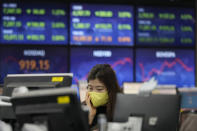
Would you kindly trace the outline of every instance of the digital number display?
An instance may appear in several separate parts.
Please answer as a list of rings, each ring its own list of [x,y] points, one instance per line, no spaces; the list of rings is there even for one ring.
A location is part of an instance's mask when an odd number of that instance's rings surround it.
[[[53,45],[53,44],[57,45],[61,44],[62,45],[68,44],[68,38],[67,27],[68,29],[67,18],[66,5],[62,4],[54,3],[27,3],[17,2],[15,3],[2,3],[1,20],[1,27],[0,25],[1,31],[1,43],[10,44],[49,44]]]
[[[133,35],[133,22],[134,17],[133,14],[133,8],[132,6],[118,5],[105,5],[85,4],[72,4],[70,8],[70,36],[71,44],[76,45],[116,45],[118,46],[123,45],[132,46],[134,42]]]
[[[161,49],[137,49],[136,56],[136,81],[139,82],[146,81],[153,77],[154,77],[158,80],[158,84],[170,84],[177,85],[177,87],[194,87],[195,85],[195,69],[194,56],[194,52],[193,50],[179,49],[173,49],[169,50]]]
[[[37,61],[33,59],[31,60],[25,59],[21,59],[18,63],[20,67],[20,70],[35,71],[35,70],[37,71],[39,70],[44,71],[48,71],[50,68],[50,62],[47,58],[46,60],[44,59],[37,60]]]
[[[92,67],[96,65],[97,64],[102,64],[106,63],[111,65],[111,67],[115,70],[118,81],[121,86],[123,83],[124,82],[132,82],[133,80],[133,53],[132,49],[124,48],[113,49],[109,48],[110,49],[102,48],[84,48],[80,47],[82,48],[71,48],[71,66],[70,64],[71,69],[70,72],[74,73],[73,82],[73,83],[77,83],[80,80],[87,80],[87,78],[88,74]]]
[[[4,78],[7,74],[16,74],[35,73],[63,73],[67,72],[68,65],[67,60],[67,48],[57,47],[55,48],[51,47],[40,48],[26,47],[28,48],[22,47],[12,47],[1,47],[0,50],[1,54],[0,59],[0,75],[1,73],[0,79],[0,83],[2,83]]]
[[[182,46],[189,47],[194,46],[195,41],[194,37],[195,33],[195,24],[194,9],[188,8],[170,8],[150,7],[138,7],[137,10],[137,27],[136,32],[137,30],[136,36],[137,34],[136,43],[137,45],[141,45],[152,46],[152,45],[159,46],[178,46],[178,47]]]

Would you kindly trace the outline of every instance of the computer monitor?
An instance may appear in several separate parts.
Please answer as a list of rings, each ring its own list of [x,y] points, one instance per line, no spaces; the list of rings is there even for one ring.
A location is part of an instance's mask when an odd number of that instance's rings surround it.
[[[140,87],[144,84],[141,82],[142,83],[139,82],[124,82],[123,85],[123,93],[128,94],[139,94],[139,91]]]
[[[17,87],[24,86],[31,90],[36,89],[46,88],[63,87],[71,87],[73,74],[71,73],[44,73],[40,74],[8,74],[6,78],[4,80],[4,84],[3,95],[6,96],[11,96],[13,89]]]
[[[56,88],[54,89],[37,90],[26,92],[28,93],[19,94],[15,96],[12,97],[11,101],[13,105],[13,107],[19,127],[21,127],[26,123],[30,123],[34,124],[37,123],[41,124],[45,124],[48,130],[49,131],[67,131],[65,130],[72,131],[87,131],[88,129],[88,113],[83,111],[81,107],[81,105],[77,97],[77,92],[75,89],[69,88]]]
[[[179,113],[180,105],[180,99],[179,95],[154,95],[146,96],[131,94],[123,94],[119,93],[118,95],[117,93],[117,98],[115,108],[113,121],[118,122],[124,122],[128,121],[128,117],[131,116],[138,116],[143,117],[143,122],[142,131],[176,131],[176,130],[178,126]]]
[[[196,110],[197,112],[197,101],[196,103],[197,99],[197,88],[180,88],[179,91],[181,95],[181,108],[183,111],[186,110],[190,111],[192,110]]]

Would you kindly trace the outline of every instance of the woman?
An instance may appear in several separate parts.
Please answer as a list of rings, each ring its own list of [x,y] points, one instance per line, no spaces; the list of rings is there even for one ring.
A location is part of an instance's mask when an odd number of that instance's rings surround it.
[[[89,124],[91,128],[97,124],[97,118],[98,114],[102,113],[106,114],[107,119],[108,121],[112,121],[113,117],[114,108],[116,97],[116,93],[119,92],[120,92],[120,90],[116,76],[115,72],[114,71],[109,64],[96,64],[91,70],[88,76],[88,90],[86,94],[86,103],[89,108]]]

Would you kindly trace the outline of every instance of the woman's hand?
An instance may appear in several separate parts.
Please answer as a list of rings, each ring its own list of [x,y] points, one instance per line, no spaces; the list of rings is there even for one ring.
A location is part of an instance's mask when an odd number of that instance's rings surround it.
[[[91,125],[96,114],[96,108],[94,107],[93,106],[91,102],[90,97],[87,91],[86,96],[86,100],[85,98],[86,102],[86,103],[89,109],[89,125]]]

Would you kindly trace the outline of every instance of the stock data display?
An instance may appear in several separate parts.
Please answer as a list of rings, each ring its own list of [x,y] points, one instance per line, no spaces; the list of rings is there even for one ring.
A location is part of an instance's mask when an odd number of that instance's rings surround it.
[[[114,49],[108,48],[110,49],[102,48],[84,48],[80,47],[82,48],[72,48],[71,51],[71,61],[70,68],[71,68],[70,72],[74,73],[73,82],[73,83],[77,83],[80,80],[86,80],[89,72],[93,66],[94,66],[97,64],[102,64],[106,63],[111,65],[111,66],[115,71],[120,85],[122,85],[124,81],[125,82],[132,82],[133,80],[133,58],[132,49],[124,48],[112,48]]]
[[[16,3],[3,3],[0,16],[1,14],[1,23],[0,27],[1,31],[1,35],[0,39],[1,43],[7,44],[51,44],[51,45],[55,44],[59,44],[63,45],[68,43],[68,36],[67,29],[68,27],[67,22],[66,5],[62,4],[54,3],[38,3],[40,2],[32,3],[25,3],[20,2]]]
[[[158,49],[137,49],[136,54],[136,80],[137,82],[146,81],[153,77],[157,79],[159,84],[174,84],[178,86],[176,87],[194,87],[195,85],[195,68],[194,55],[194,51],[192,50],[176,49],[172,50]]]
[[[133,30],[133,7],[131,6],[119,5],[111,5],[79,4],[72,4],[70,8],[70,38],[71,42],[70,43],[74,45],[118,45],[116,46],[123,45],[132,46],[134,42],[133,35],[134,35]]]
[[[180,91],[181,97],[181,108],[190,109],[196,109],[197,107],[197,102],[196,104],[197,98],[197,92],[193,90],[194,91],[188,90],[184,91]]]
[[[24,48],[26,47],[21,48],[17,47],[17,49],[14,47],[6,47],[2,48],[1,46],[0,50],[1,54],[0,59],[0,83],[4,82],[3,81],[3,78],[8,74],[15,74],[34,73],[60,73],[67,72],[67,64],[68,66],[67,59],[67,49],[65,48],[60,47],[52,48],[54,47],[40,48]]]
[[[142,45],[153,46],[151,45],[160,46],[179,46],[177,47],[185,46],[183,47],[190,46],[194,46],[195,42],[194,36],[195,34],[195,26],[194,9],[190,8],[170,8],[150,7],[138,7],[137,10],[137,25],[136,32],[137,30],[136,36],[137,34],[136,40],[136,44],[138,45]]]

